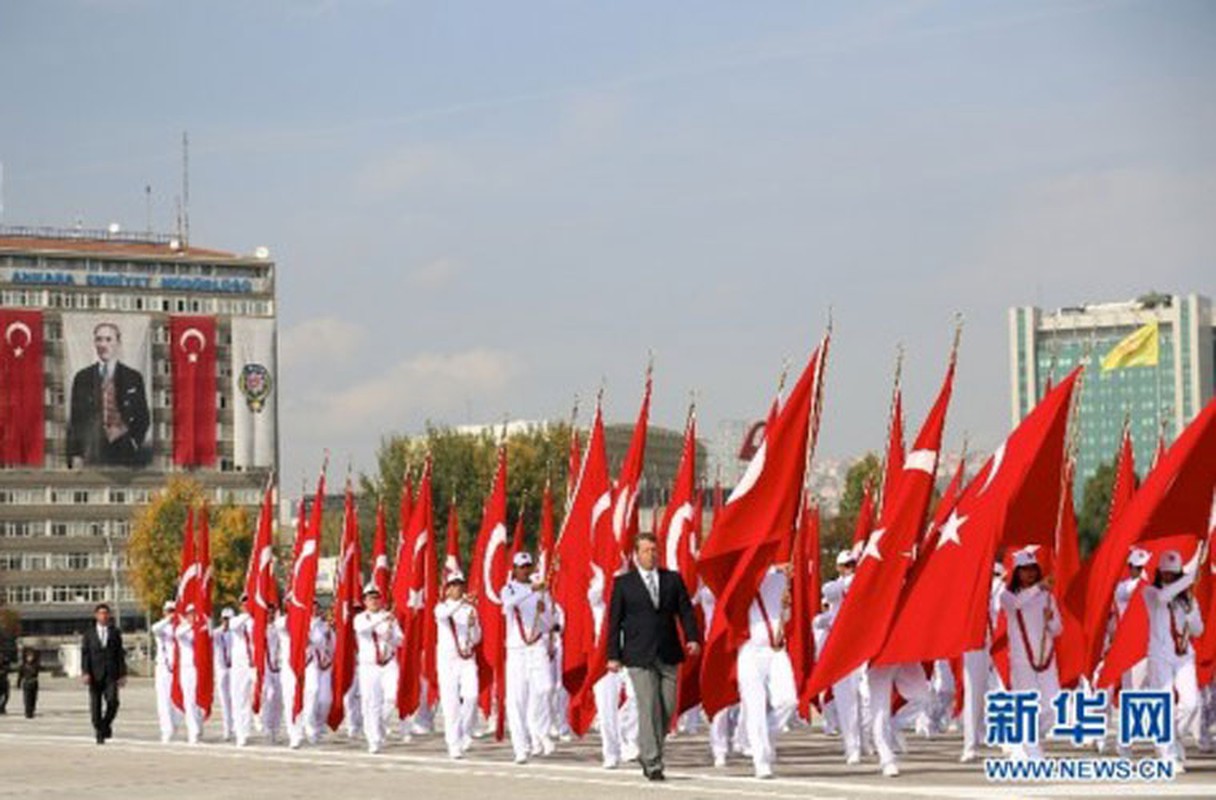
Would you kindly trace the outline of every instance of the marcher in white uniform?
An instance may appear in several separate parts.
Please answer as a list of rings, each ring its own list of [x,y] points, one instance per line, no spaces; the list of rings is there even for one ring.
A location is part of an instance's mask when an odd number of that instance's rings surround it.
[[[860,687],[865,668],[861,666],[832,685],[838,723],[847,764],[854,765],[860,763],[861,751],[862,709]],[[823,586],[822,597],[827,607],[827,627],[829,631],[834,624],[840,608],[853,580],[857,557],[852,549],[846,549],[837,554],[836,563],[839,576]]]
[[[449,756],[455,759],[461,759],[472,743],[472,733],[476,715],[479,690],[479,680],[476,655],[477,647],[481,640],[481,630],[474,602],[465,595],[465,576],[459,570],[453,570],[448,575],[444,589],[445,599],[436,605],[434,612],[437,625],[436,651],[439,697],[444,723],[444,734]]]
[[[993,565],[993,574],[989,596],[988,618],[983,648],[964,652],[962,661],[963,675],[963,697],[962,712],[963,746],[960,762],[968,763],[976,760],[978,747],[985,741],[985,726],[986,694],[989,690],[993,667],[990,653],[997,616],[1000,611],[999,599],[1004,589],[1005,570],[999,560]]]
[[[551,738],[555,737],[564,742],[572,741],[573,735],[569,722],[569,693],[565,690],[562,677],[563,651],[563,633],[565,625],[564,611],[554,598],[552,606],[553,627],[549,633],[552,670],[552,680],[553,690],[551,695],[550,712],[551,717],[550,734]]]
[[[608,671],[593,686],[593,697],[595,702],[601,743],[601,752],[604,769],[614,769],[623,761],[634,761],[637,757],[638,718],[636,696],[626,670]],[[603,592],[604,582],[600,577],[593,577],[587,595],[592,612],[595,637],[599,639],[606,616],[607,608]],[[622,690],[627,698],[623,705],[620,701]]]
[[[1061,618],[1051,591],[1042,581],[1042,573],[1034,551],[1027,549],[1015,553],[1013,576],[1008,587],[1000,595],[1000,605],[1005,616],[1009,643],[1011,691],[1038,691],[1040,708],[1039,721],[1040,728],[1039,743],[1017,747],[1010,753],[1013,758],[1042,758],[1042,745],[1053,721],[1052,703],[1059,691],[1059,682],[1054,640],[1063,632]]]
[[[234,713],[231,686],[231,674],[233,663],[233,638],[230,628],[231,621],[235,615],[233,609],[225,607],[221,613],[221,623],[212,631],[214,672],[214,684],[215,698],[220,708],[224,742],[233,739],[234,727]]]
[[[1112,617],[1109,634],[1112,638],[1117,628],[1118,620],[1122,618],[1138,586],[1145,582],[1144,569],[1152,557],[1148,551],[1134,547],[1128,557],[1128,576],[1117,584],[1114,601],[1115,613]],[[1143,687],[1147,674],[1147,660],[1141,660],[1121,676],[1121,689],[1137,689]]]
[[[232,665],[229,676],[229,682],[234,719],[233,730],[237,746],[242,747],[246,745],[253,726],[253,714],[252,707],[253,691],[256,680],[253,651],[253,620],[249,612],[243,611],[228,622],[228,629],[231,645]],[[247,597],[242,595],[241,606],[245,607]]]
[[[905,707],[913,715],[919,714],[931,704],[932,696],[931,688],[920,663],[879,666],[870,665],[867,670],[866,679],[870,691],[873,741],[880,760],[880,765],[885,776],[894,777],[899,775],[897,752],[904,749],[902,738],[894,726],[892,716],[892,691],[897,690],[907,703]]]
[[[282,706],[288,737],[288,744],[291,749],[297,749],[301,747],[305,737],[305,720],[309,717],[310,711],[307,705],[307,697],[302,697],[304,703],[298,716],[294,713],[295,695],[298,678],[291,663],[292,643],[291,631],[288,626],[289,615],[283,613],[276,621],[275,627],[278,636],[281,661],[281,669],[279,676],[282,692]],[[311,648],[305,645],[305,687],[307,686],[306,675],[312,656]]]
[[[353,625],[357,644],[357,664],[359,689],[362,706],[363,726],[369,752],[378,753],[382,748],[385,737],[385,722],[388,717],[396,718],[395,679],[389,687],[385,678],[389,664],[395,664],[397,648],[403,640],[403,634],[395,616],[383,609],[381,595],[373,582],[364,587],[363,597],[366,610],[355,616]]]
[[[284,711],[284,697],[281,677],[284,665],[289,669],[289,653],[280,640],[277,621],[279,616],[277,607],[271,606],[268,610],[266,637],[266,669],[264,677],[261,722],[270,744],[276,744],[279,738]]]
[[[312,651],[312,660],[306,673],[305,698],[305,709],[311,709],[311,713],[305,721],[305,732],[309,742],[315,744],[321,741],[327,728],[328,715],[332,704],[332,668],[334,656],[335,635],[329,622],[317,604],[310,630],[310,644]]]
[[[179,684],[181,688],[183,704],[183,713],[188,743],[197,744],[201,738],[202,728],[202,714],[197,705],[197,671],[194,656],[196,610],[194,604],[186,606],[184,614],[174,629],[174,634],[177,644]]]
[[[792,666],[786,647],[785,627],[789,616],[789,564],[770,566],[748,610],[748,638],[739,649],[736,662],[738,687],[755,774],[757,778],[771,778],[776,757],[772,736],[786,726],[797,708],[798,700]]]
[[[718,711],[709,722],[709,744],[715,767],[722,768],[726,766],[734,730],[732,726],[738,716],[738,704]],[[717,601],[711,590],[703,582],[692,601],[700,604],[705,622],[705,637],[711,629]]]
[[[1204,625],[1198,605],[1189,590],[1196,578],[1196,570],[1184,568],[1180,553],[1171,549],[1161,555],[1153,583],[1142,588],[1149,619],[1149,634],[1147,688],[1160,691],[1172,691],[1176,697],[1174,735],[1173,744],[1158,746],[1159,757],[1173,759],[1180,770],[1185,756],[1184,737],[1197,736],[1197,728],[1200,700],[1192,638],[1203,635]],[[1199,556],[1194,565],[1204,563],[1205,559]]]
[[[172,690],[175,644],[174,629],[176,624],[175,603],[170,600],[163,605],[164,616],[151,626],[151,632],[156,645],[156,658],[154,671],[158,721],[162,743],[169,743],[177,726],[181,721],[180,714],[174,706],[171,698]]]
[[[553,622],[545,584],[532,585],[533,559],[528,552],[520,552],[513,557],[511,578],[501,591],[503,613],[506,619],[506,694],[505,701],[508,726],[516,763],[525,763],[530,755],[550,755],[556,747],[550,736],[550,699],[553,687],[552,670],[548,648],[548,633]]]

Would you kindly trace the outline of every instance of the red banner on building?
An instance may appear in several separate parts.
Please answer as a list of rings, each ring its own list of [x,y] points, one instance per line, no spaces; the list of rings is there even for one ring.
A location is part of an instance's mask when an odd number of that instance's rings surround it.
[[[173,432],[173,461],[178,466],[211,466],[215,464],[217,448],[216,365],[216,325],[214,316],[173,316],[169,321],[172,380]]]
[[[0,348],[0,411],[0,462],[8,466],[42,466],[45,448],[44,423],[43,328],[41,311],[32,310],[0,309],[0,332],[3,336]]]

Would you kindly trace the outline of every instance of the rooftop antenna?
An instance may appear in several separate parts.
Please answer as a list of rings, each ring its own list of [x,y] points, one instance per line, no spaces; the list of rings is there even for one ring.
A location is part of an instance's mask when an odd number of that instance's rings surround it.
[[[181,237],[183,249],[188,247],[190,235],[189,210],[189,151],[188,132],[183,131],[182,138],[182,220]]]
[[[150,235],[152,232],[152,188],[150,184],[146,184],[145,189],[146,232]]]
[[[4,166],[2,161],[0,161],[0,223],[3,223],[4,205],[4,194],[3,190],[4,186]]]

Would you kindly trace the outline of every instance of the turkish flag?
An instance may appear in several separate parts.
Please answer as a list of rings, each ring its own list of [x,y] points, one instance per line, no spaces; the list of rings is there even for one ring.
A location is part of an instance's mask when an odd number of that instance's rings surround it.
[[[854,550],[859,551],[869,537],[874,527],[875,509],[873,483],[867,482],[855,525],[853,540]]]
[[[1186,428],[1146,477],[1143,483],[1083,567],[1068,594],[1068,606],[1084,620],[1086,647],[1085,673],[1090,675],[1100,661],[1114,588],[1124,570],[1128,553],[1132,546],[1163,537],[1188,534],[1200,538],[1209,530],[1209,520],[1216,480],[1216,400],[1212,400]]]
[[[733,676],[736,649],[746,637],[748,611],[764,575],[779,549],[793,535],[803,492],[808,448],[812,446],[817,432],[823,371],[828,349],[827,337],[812,355],[781,410],[770,416],[763,440],[715,522],[699,557],[698,572],[716,599],[715,611],[704,651],[701,678],[702,705],[708,718],[737,701],[737,686]]]
[[[191,467],[215,465],[217,449],[216,360],[216,321],[212,316],[170,316],[169,321],[170,349],[173,401],[173,457],[175,465]]]
[[[199,575],[195,552],[194,531],[194,515],[193,508],[188,508],[182,536],[182,544],[179,563],[179,576],[175,603],[178,616],[184,615],[186,608],[191,605],[197,605]],[[179,645],[174,637],[174,650],[175,654],[171,688],[171,702],[180,711],[184,711],[184,697],[180,679],[180,659],[178,655]]]
[[[682,452],[669,502],[656,529],[662,566],[679,573],[689,593],[695,596],[697,589],[696,557],[698,546],[698,515],[700,495],[696,487],[696,423],[695,410],[690,407],[687,420]],[[679,666],[677,689],[677,713],[673,715],[672,724],[676,724],[678,716],[700,704],[700,675],[701,658],[699,653],[686,658]],[[702,632],[704,629],[704,618],[699,605],[693,604]]]
[[[646,375],[644,394],[628,449],[622,463],[613,498],[612,529],[617,547],[627,559],[632,551],[639,526],[637,500],[643,469],[647,438],[649,413],[652,391],[652,373],[648,367]],[[606,585],[605,603],[610,596],[611,585]]]
[[[1209,532],[1207,540],[1207,554],[1205,562],[1199,565],[1200,572],[1194,590],[1194,596],[1202,617],[1205,622],[1204,634],[1192,641],[1195,647],[1197,672],[1200,686],[1206,686],[1212,682],[1216,668],[1216,496],[1214,498]]]
[[[0,395],[3,399],[0,409],[0,466],[41,466],[44,460],[45,447],[43,347],[43,318],[41,310],[0,309],[0,329],[3,333],[3,340],[0,344]]]
[[[479,702],[484,715],[489,715],[496,700],[499,722],[496,735],[501,740],[505,715],[505,671],[506,629],[500,594],[508,576],[506,519],[507,511],[507,454],[505,444],[498,447],[497,464],[491,490],[484,503],[482,521],[475,544],[471,564],[473,572],[470,582],[471,591],[475,596],[478,620],[482,628],[482,643],[477,655],[480,680]]]
[[[407,607],[409,587],[409,568],[412,555],[410,529],[413,511],[413,489],[412,482],[407,472],[403,480],[399,506],[399,538],[390,585],[390,606],[395,613]]]
[[[435,582],[435,557],[432,503],[432,462],[429,455],[425,461],[416,501],[413,506],[407,541],[404,551],[405,561],[398,566],[398,577],[402,579],[396,586],[397,591],[404,591],[404,597],[394,597],[394,608],[405,638],[398,650],[399,676],[397,703],[399,715],[402,719],[416,712],[421,702],[422,681],[427,678],[433,686],[433,637],[428,637],[428,628],[434,628],[433,606],[429,585]],[[426,618],[429,607],[431,611],[429,626]]]
[[[541,525],[538,537],[538,569],[542,582],[548,582],[551,575],[554,555],[555,529],[553,497],[549,480],[547,478],[542,498],[541,519]]]
[[[462,572],[460,560],[460,527],[456,503],[454,496],[449,503],[444,565],[442,572],[442,580],[444,587],[453,574]]]
[[[372,571],[371,580],[380,592],[382,598],[388,600],[391,583],[389,563],[387,553],[387,526],[384,507],[381,501],[377,506],[371,558]]]
[[[955,656],[983,646],[986,636],[994,555],[1003,539],[1012,546],[1033,543],[1018,538],[1029,531],[1048,536],[1056,530],[1065,434],[1070,402],[1080,367],[1043,398],[976,475],[923,554],[924,561],[904,587],[885,643],[873,661],[880,665],[907,663]],[[850,596],[858,589],[855,581]]]
[[[821,606],[820,565],[820,520],[818,507],[807,496],[803,502],[803,510],[792,556],[790,623],[787,634],[788,651],[792,664],[796,689],[799,695],[799,714],[809,720],[812,695],[803,691],[809,680],[816,657],[812,623]]]
[[[1138,481],[1135,469],[1135,460],[1133,443],[1129,427],[1125,425],[1116,465],[1115,479],[1111,491],[1111,498],[1106,529],[1111,529],[1115,521],[1128,506],[1138,487]]]
[[[597,403],[586,451],[580,463],[581,467],[555,547],[556,551],[552,592],[555,600],[563,608],[565,625],[563,649],[562,682],[572,699],[577,696],[587,675],[589,658],[595,644],[594,622],[587,592],[593,578],[592,559],[593,527],[611,507],[611,495],[606,456],[601,404]]]
[[[1061,615],[1063,631],[1056,643],[1056,660],[1060,685],[1065,688],[1075,688],[1083,672],[1084,660],[1084,635],[1080,618],[1068,608],[1065,602],[1067,593],[1080,570],[1079,541],[1078,524],[1073,501],[1073,472],[1071,465],[1067,470],[1061,500],[1062,505],[1052,560],[1054,579],[1052,591]]]
[[[955,371],[954,353],[936,400],[923,425],[910,452],[905,457],[890,513],[869,536],[860,556],[852,585],[845,597],[812,672],[806,693],[813,696],[827,689],[878,653],[897,610],[897,605],[906,574],[913,562],[913,553],[925,527],[925,518],[931,501],[947,411],[951,397]]]
[[[318,480],[309,522],[302,530],[297,530],[297,554],[293,561],[292,574],[292,591],[287,603],[287,627],[290,639],[289,665],[296,679],[295,693],[291,703],[289,719],[294,721],[302,711],[306,661],[316,588],[325,487],[325,467],[323,466]]]
[[[268,483],[264,494],[245,583],[246,607],[251,616],[253,632],[252,641],[246,643],[252,654],[251,661],[255,668],[255,685],[252,700],[253,713],[260,713],[266,663],[268,617],[270,607],[279,607],[278,589],[274,576],[273,525],[274,515],[274,486]],[[301,512],[304,504],[300,502]]]
[[[210,543],[208,509],[205,503],[200,511],[195,545],[197,568],[199,579],[197,586],[194,649],[194,656],[197,675],[196,688],[196,704],[203,714],[204,719],[209,718],[212,710],[214,687],[214,676],[213,645],[210,625],[213,609],[214,579],[210,556]]]
[[[332,700],[326,722],[332,730],[337,730],[346,716],[345,699],[356,678],[356,639],[353,626],[356,609],[361,606],[363,584],[361,566],[361,545],[352,488],[348,479],[344,499],[343,528],[339,551],[339,560],[333,610],[334,640],[335,646],[330,675],[332,690]],[[383,507],[379,505],[377,517],[377,538],[382,536]],[[381,597],[387,597],[387,563],[385,563],[384,586]],[[378,544],[383,549],[385,544],[381,537]],[[387,556],[382,553],[381,557],[387,562]]]
[[[879,524],[884,526],[893,512],[898,490],[898,483],[903,473],[905,453],[902,406],[902,395],[897,381],[892,397],[890,422],[879,513]],[[868,538],[869,531],[865,533]]]

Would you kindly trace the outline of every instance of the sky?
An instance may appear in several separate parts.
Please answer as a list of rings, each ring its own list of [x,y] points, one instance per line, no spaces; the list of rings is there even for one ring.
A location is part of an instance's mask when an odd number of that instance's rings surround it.
[[[145,185],[152,185],[154,228],[172,230],[182,131],[189,131],[192,243],[245,253],[266,245],[278,265],[282,475],[288,483],[314,473],[324,448],[366,470],[383,435],[440,424],[567,416],[576,393],[583,398],[583,421],[601,384],[609,421],[632,420],[650,351],[655,359],[654,423],[680,428],[693,390],[702,432],[712,435],[719,420],[758,417],[768,405],[784,362],[798,370],[834,316],[820,454],[844,458],[882,445],[896,346],[905,347],[904,384],[910,424],[919,425],[943,375],[956,312],[965,318],[948,447],[993,448],[1010,428],[1007,308],[1025,303],[1053,307],[1134,297],[1148,290],[1216,295],[1216,4],[1201,2],[731,2],[716,0],[449,2],[0,0],[0,155],[5,223],[145,227]]]

